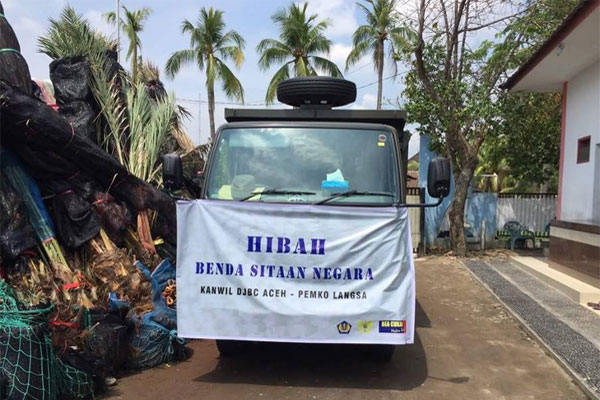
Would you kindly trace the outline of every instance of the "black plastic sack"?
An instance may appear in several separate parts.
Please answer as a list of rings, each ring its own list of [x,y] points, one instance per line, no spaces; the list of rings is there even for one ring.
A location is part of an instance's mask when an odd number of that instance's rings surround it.
[[[7,49],[0,54],[0,78],[4,80],[28,94],[32,93],[31,78],[28,66],[24,58],[20,52],[20,45],[13,30],[6,17],[0,17],[0,49]],[[0,3],[0,14],[5,14]]]
[[[124,366],[131,355],[130,344],[130,340],[132,329],[126,325],[125,318],[128,311],[128,307],[123,308],[115,308],[108,312],[100,310],[90,310],[90,326],[87,344],[87,350],[95,356],[99,361],[97,368],[101,370],[107,376],[112,376]]]
[[[0,258],[7,260],[14,260],[24,251],[36,246],[36,242],[34,232],[26,217],[24,206],[22,200],[13,188],[6,177],[0,174]]]
[[[66,118],[73,127],[75,134],[83,136],[94,142],[97,140],[96,125],[95,123],[97,115],[92,106],[86,101],[79,100],[75,100],[60,106],[59,110],[59,114]]]
[[[78,100],[92,100],[92,94],[89,85],[91,78],[91,73],[89,63],[82,57],[72,57],[54,60],[50,65],[50,78],[54,86],[55,93],[55,97],[59,106]]]
[[[132,217],[131,213],[124,202],[119,202],[109,194],[105,192],[100,185],[86,174],[82,172],[78,172],[66,180],[83,199],[93,206],[100,219],[102,226],[113,242],[119,246],[123,244],[128,228],[132,223]]]
[[[21,143],[10,146],[18,156],[22,163],[26,165],[27,172],[34,178],[39,186],[43,181],[54,180],[63,180],[68,178],[77,173],[78,167],[68,161],[56,153],[51,151],[39,150],[35,150]],[[9,144],[9,141],[4,142]]]
[[[119,74],[124,71],[122,67],[118,62],[118,53],[115,51],[109,50],[105,52],[105,62],[104,67],[109,79],[117,78],[117,84],[121,85],[121,81],[119,77]]]
[[[50,200],[49,209],[53,220],[56,226],[58,236],[62,243],[68,247],[75,248],[95,237],[99,232],[101,227],[99,219],[97,214],[88,202],[82,199],[71,187],[60,182],[54,182],[55,191],[56,195]]]
[[[30,273],[30,264],[31,258],[38,255],[31,249],[30,252],[24,253],[20,255],[14,260],[0,259],[0,263],[1,262],[5,272],[18,274],[22,275],[26,275]]]
[[[89,63],[82,57],[73,57],[55,60],[50,65],[50,78],[53,82],[57,104],[59,105],[59,114],[66,118],[72,126],[76,134],[84,136],[94,142],[96,141],[96,127],[95,123],[98,113],[95,109],[95,102],[89,84],[92,77]]]
[[[27,146],[34,150],[52,151],[91,176],[115,197],[126,202],[135,211],[153,209],[159,212],[155,230],[162,238],[174,244],[176,240],[176,219],[174,201],[166,194],[161,192],[147,183],[128,173],[127,169],[93,142],[83,136],[73,135],[69,123],[48,106],[0,81],[0,94],[3,98],[0,108],[2,114],[0,135],[4,144],[5,140],[15,145]],[[22,160],[27,164],[29,160]]]
[[[119,246],[123,245],[127,232],[128,228],[132,223],[132,216],[128,209],[124,203],[116,202],[113,197],[106,193],[97,192],[95,195],[95,200],[92,204],[99,216],[104,229],[113,242]]]
[[[173,264],[176,264],[176,247],[167,242],[155,246],[158,254],[161,258],[170,260]]]
[[[125,364],[129,358],[131,352],[129,344],[130,338],[130,331],[128,327],[124,325],[115,323],[101,323],[92,329],[88,338],[88,350],[98,356],[102,363],[103,370],[110,376],[114,375],[116,371],[120,370]]]
[[[163,84],[160,80],[152,80],[147,82],[146,83],[146,88],[149,94],[152,99],[156,100],[164,98],[167,94],[167,92]]]

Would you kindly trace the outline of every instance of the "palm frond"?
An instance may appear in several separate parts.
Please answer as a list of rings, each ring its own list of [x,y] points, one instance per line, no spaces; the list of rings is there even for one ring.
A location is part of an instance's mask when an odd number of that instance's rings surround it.
[[[268,86],[266,95],[265,100],[267,104],[272,104],[274,101],[276,96],[276,92],[278,84],[284,80],[288,79],[290,76],[290,67],[295,62],[291,61],[282,66],[273,76]]]
[[[140,81],[147,83],[154,81],[160,81],[160,71],[157,65],[149,61],[145,61],[139,64],[139,75]]]
[[[222,60],[216,59],[215,62],[218,72],[219,77],[222,84],[222,89],[225,93],[227,97],[232,98],[239,100],[243,103],[244,101],[244,91],[241,83],[238,79]]]
[[[50,26],[46,33],[38,39],[38,51],[49,56],[50,58],[55,59],[71,57],[83,57],[87,58],[94,57],[105,52],[116,48],[116,42],[103,35],[98,32],[93,30],[89,23],[82,15],[77,13],[72,7],[68,6],[61,12],[59,19],[49,19]]]
[[[176,51],[172,54],[167,61],[165,68],[165,72],[169,78],[173,78],[179,71],[182,66],[189,63],[193,62],[196,58],[196,54],[194,50],[190,49]]]
[[[343,74],[335,63],[323,57],[315,56],[310,57],[316,68],[325,73],[326,75],[338,78],[343,78]]]
[[[143,84],[136,84],[127,91],[127,103],[130,137],[130,147],[128,163],[128,168],[131,173],[148,182],[155,179],[159,170],[156,166],[161,148],[170,130],[175,106],[173,95],[168,95],[157,101],[152,100]]]
[[[363,41],[353,47],[347,57],[345,69],[348,71],[349,67],[356,64],[374,45],[376,43],[365,41]]]
[[[100,111],[107,126],[103,126],[101,119],[98,122],[97,127],[98,137],[96,142],[117,158],[121,164],[126,165],[126,161],[127,123],[126,107],[121,98],[121,92],[117,83],[118,75],[110,79],[103,66],[101,66],[93,69],[90,85],[92,92],[97,103],[100,107]]]
[[[225,60],[231,59],[234,61],[236,68],[240,68],[244,60],[244,56],[242,48],[238,46],[228,46],[226,47],[221,47],[217,49],[217,53]]]
[[[342,76],[338,68],[328,60],[330,64],[324,62],[329,53],[332,43],[323,33],[330,24],[328,20],[318,20],[318,14],[307,15],[307,3],[300,5],[292,3],[289,7],[279,10],[271,16],[272,21],[278,25],[279,31],[279,39],[263,39],[258,45],[256,49],[260,55],[259,62],[259,67],[264,70],[274,65],[284,65],[274,75],[267,90],[267,101],[272,102],[275,95],[276,86],[272,87],[275,82],[279,83],[284,74],[289,74],[293,70],[295,76],[311,76],[317,74],[315,67],[335,76]],[[310,64],[315,57],[319,57],[319,62],[324,68]],[[290,58],[294,64],[292,68],[288,65]]]
[[[274,64],[280,64],[294,57],[292,50],[284,44],[278,41],[271,39],[263,39],[256,48],[262,53],[258,62],[260,68],[264,70],[268,69]]]

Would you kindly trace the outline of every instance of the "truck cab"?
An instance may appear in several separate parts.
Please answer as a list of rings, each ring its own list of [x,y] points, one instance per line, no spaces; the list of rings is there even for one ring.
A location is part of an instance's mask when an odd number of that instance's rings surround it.
[[[196,214],[191,203],[178,203],[178,286],[180,268],[187,268],[180,273],[189,297],[178,297],[178,312],[190,313],[195,287],[201,288],[201,293],[221,290],[230,297],[208,298],[207,313],[220,320],[221,310],[230,310],[241,325],[252,326],[238,311],[245,308],[262,316],[257,333],[250,328],[244,337],[217,324],[212,328],[184,320],[186,337],[214,338],[222,355],[239,353],[250,340],[323,343],[370,343],[381,358],[390,359],[395,344],[411,343],[414,314],[414,276],[406,208],[435,206],[449,193],[449,165],[445,159],[433,160],[429,167],[428,192],[440,201],[435,204],[406,204],[406,172],[409,134],[403,131],[407,113],[399,110],[369,110],[333,109],[354,102],[357,87],[351,82],[332,78],[312,77],[286,80],[278,87],[278,99],[293,109],[225,109],[227,123],[219,128],[202,175],[200,206],[206,210]],[[212,224],[230,224],[226,229],[219,225],[211,238],[211,228],[206,226],[208,246],[200,251],[190,243],[180,245],[183,236],[187,242],[195,219]],[[165,157],[163,177],[167,188],[172,189],[181,184],[181,165],[176,156]],[[312,318],[328,330],[321,335],[287,330],[285,324],[294,325]],[[362,320],[343,313],[345,300],[357,302]],[[237,254],[238,263],[227,258],[237,242],[243,247]],[[255,299],[262,294],[282,293],[281,299]],[[263,326],[274,307],[272,333]],[[324,262],[326,240],[333,258]],[[384,257],[372,268],[362,268],[377,257]],[[376,235],[385,243],[394,235],[393,243],[377,244]],[[342,300],[326,308],[330,298]],[[206,253],[222,262],[207,261]],[[388,258],[385,252],[398,252],[398,256]],[[357,233],[343,231],[346,224]],[[207,210],[218,210],[206,219]],[[222,286],[203,286],[213,281]],[[400,312],[392,312],[396,301]],[[361,336],[357,323],[365,327]],[[236,236],[237,230],[250,232]],[[248,283],[261,282],[249,289]],[[387,299],[378,305],[379,297]],[[256,275],[265,280],[252,280]],[[230,243],[222,243],[225,235]],[[388,291],[396,294],[388,299]],[[371,331],[374,323],[379,331]],[[384,289],[388,283],[394,289]],[[198,279],[196,286],[190,280]]]

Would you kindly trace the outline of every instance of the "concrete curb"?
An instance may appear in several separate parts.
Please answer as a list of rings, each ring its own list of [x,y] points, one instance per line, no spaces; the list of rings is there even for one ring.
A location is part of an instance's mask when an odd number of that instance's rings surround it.
[[[462,260],[458,259],[462,267],[468,271],[475,279],[479,284],[492,294],[492,295],[508,312],[530,336],[532,336],[540,345],[563,369],[583,391],[590,399],[596,400],[600,400],[600,396],[596,394],[592,388],[588,386],[581,376],[557,353],[530,327],[526,321],[509,307],[498,295],[469,268],[465,264]]]

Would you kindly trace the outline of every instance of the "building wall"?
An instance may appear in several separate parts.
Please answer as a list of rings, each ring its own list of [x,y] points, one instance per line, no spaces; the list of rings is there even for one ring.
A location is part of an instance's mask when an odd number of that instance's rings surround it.
[[[599,164],[595,159],[598,155],[597,147],[600,143],[600,62],[596,62],[568,81],[567,90],[564,149],[562,149],[563,163],[561,191],[561,220],[578,220],[592,222],[598,214],[598,208],[600,204],[599,191],[595,186],[600,179],[600,174],[597,170]],[[577,155],[578,139],[591,135],[590,157],[587,163],[577,164]]]

